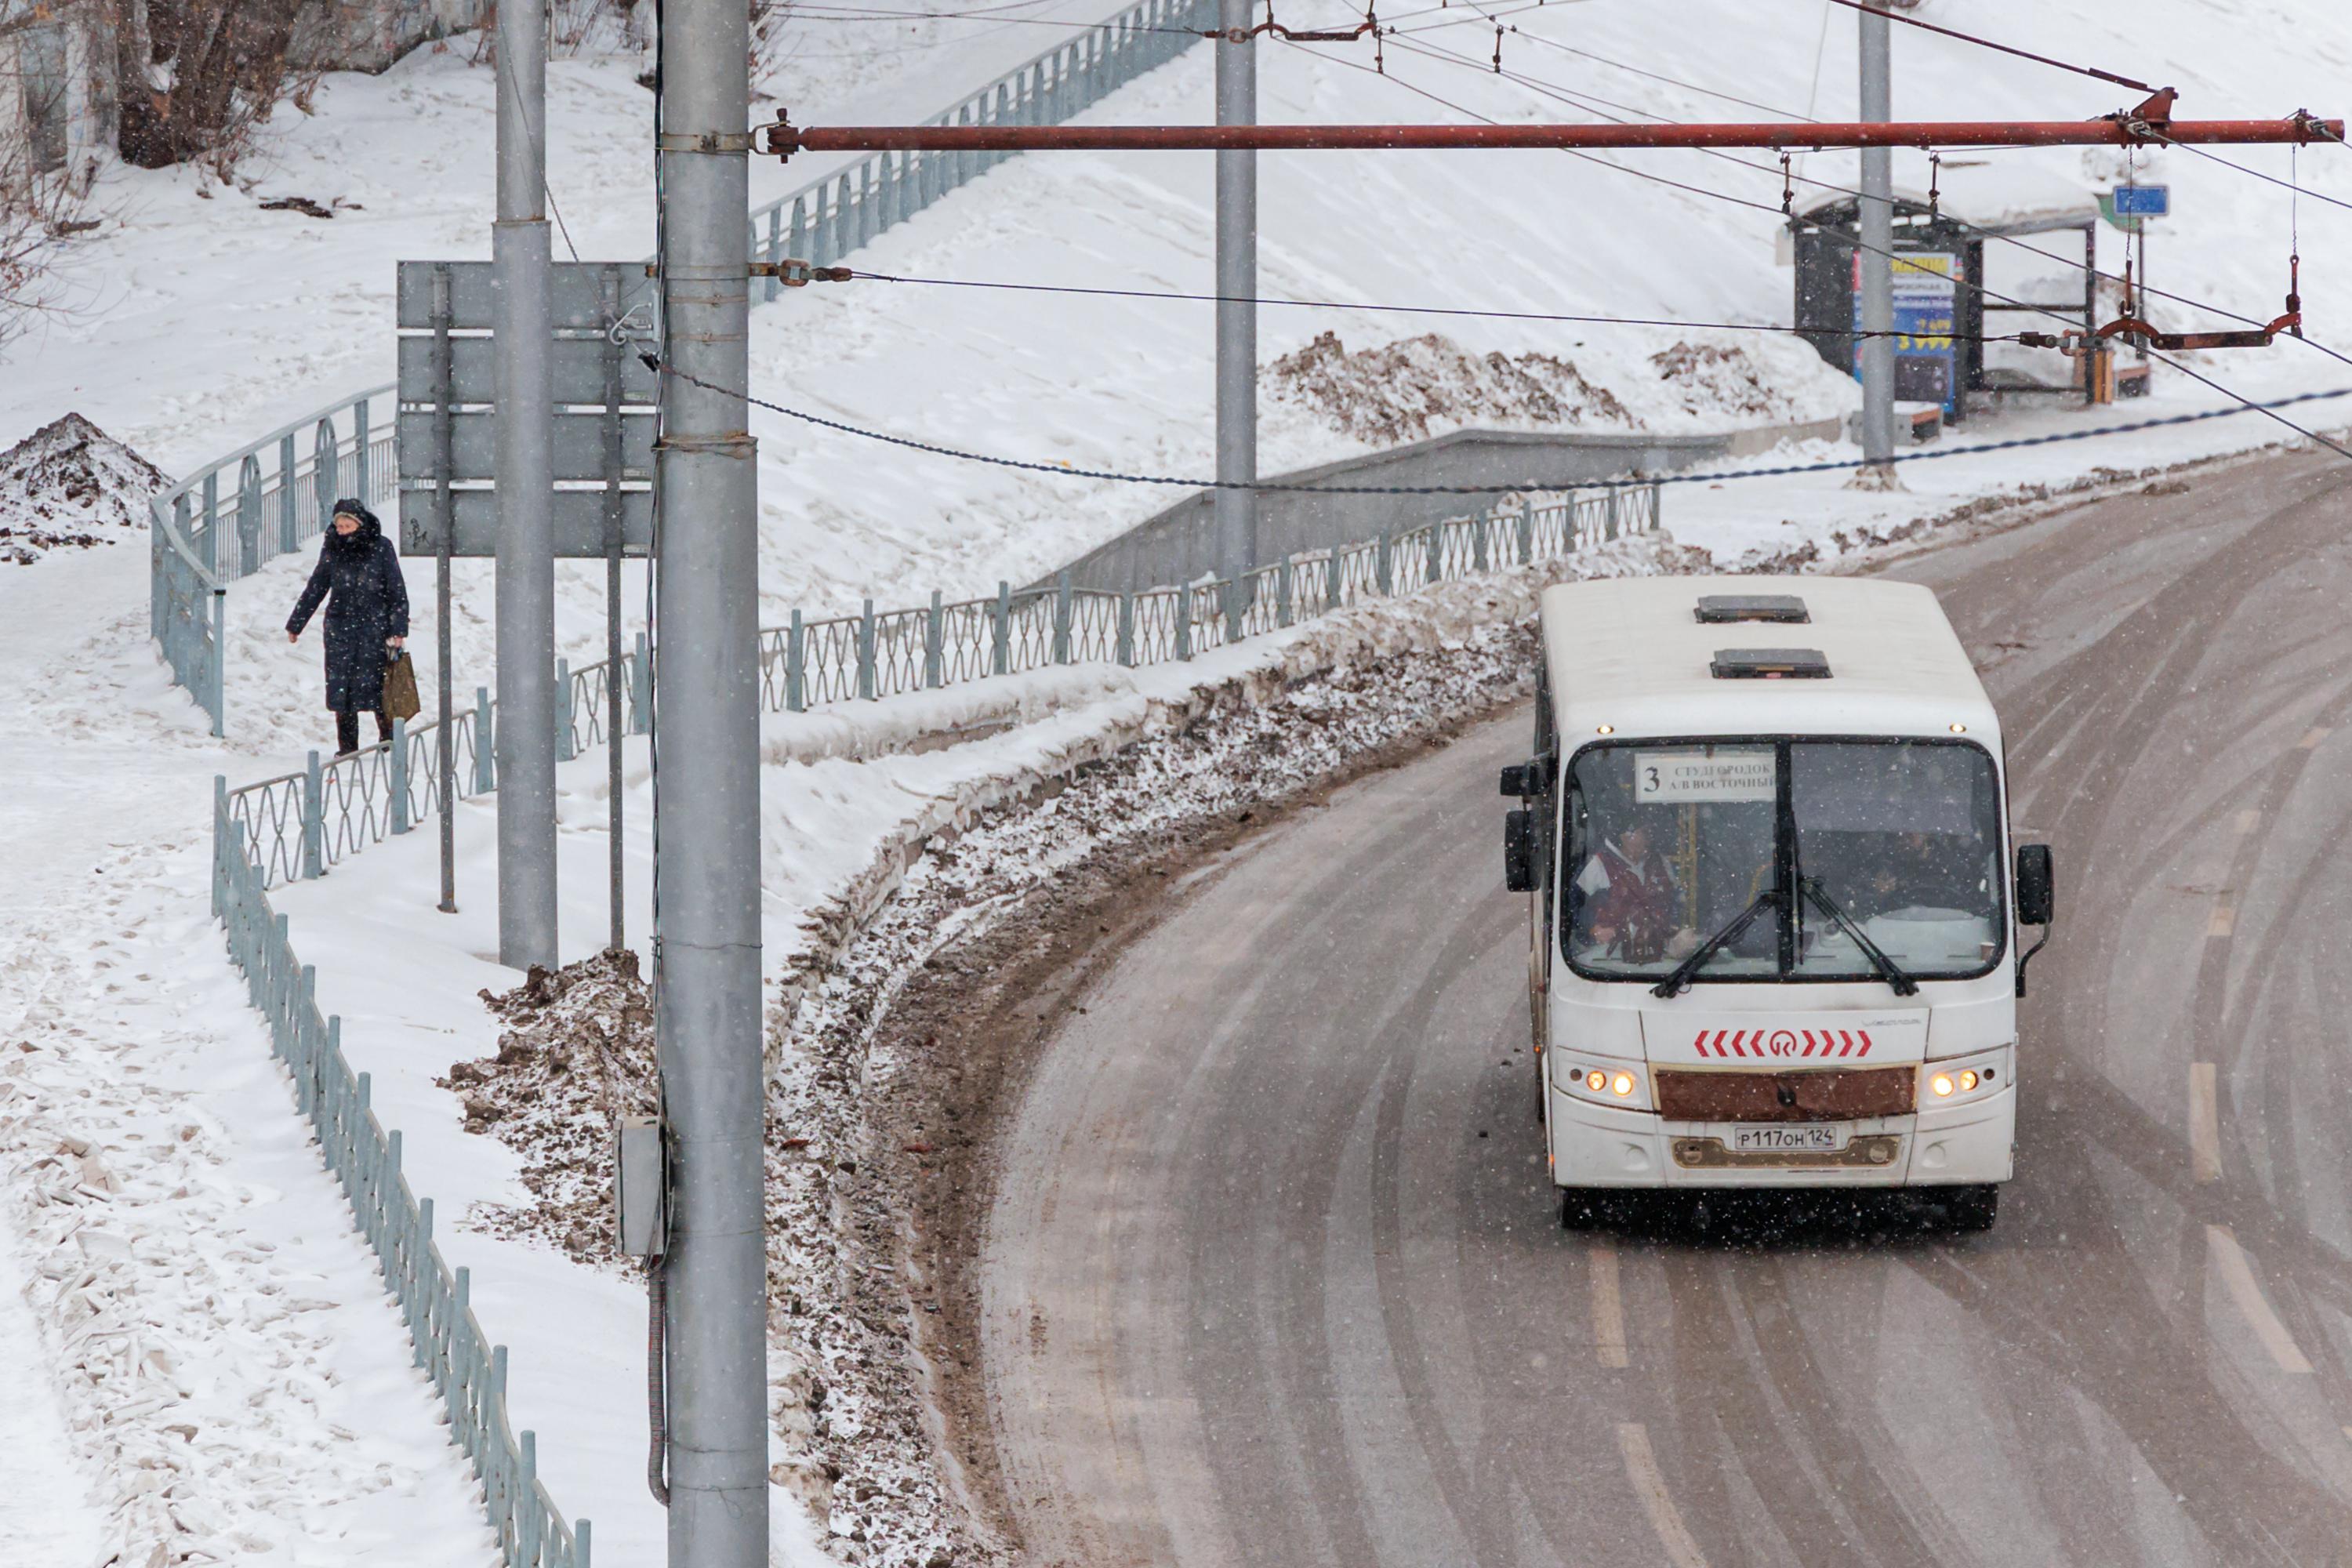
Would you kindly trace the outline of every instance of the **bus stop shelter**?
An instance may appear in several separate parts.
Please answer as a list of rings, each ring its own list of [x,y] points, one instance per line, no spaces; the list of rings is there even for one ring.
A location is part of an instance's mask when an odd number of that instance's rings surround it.
[[[2080,370],[2084,362],[2047,355],[2053,370],[2072,369],[2064,381],[1988,363],[1981,334],[2022,330],[2096,329],[2098,310],[2095,247],[2101,211],[2095,192],[2036,167],[1990,156],[1980,160],[1947,160],[1939,166],[1934,201],[1927,189],[1895,185],[1895,395],[1898,402],[1941,404],[1948,423],[1966,420],[1970,395],[2054,394],[2094,400],[2096,387]],[[1860,253],[1856,195],[1832,191],[1797,209],[1787,228],[1793,248],[1795,326],[1827,363],[1852,374],[1856,369]],[[2052,253],[2042,270],[2058,271],[2077,254],[2083,262],[2079,290],[2047,299],[2048,286],[2014,303],[1987,295],[1986,247],[2001,239],[2071,233],[2077,238],[2044,241],[2034,247]]]

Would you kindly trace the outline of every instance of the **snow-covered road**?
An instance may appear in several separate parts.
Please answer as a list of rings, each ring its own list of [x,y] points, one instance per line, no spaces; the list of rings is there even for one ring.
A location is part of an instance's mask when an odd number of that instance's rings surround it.
[[[12,694],[0,777],[9,877],[0,912],[0,1358],[12,1382],[0,1411],[0,1563],[78,1568],[86,1563],[488,1564],[496,1556],[469,1469],[449,1441],[404,1332],[244,996],[208,909],[207,740],[184,694],[169,688],[143,635],[145,551],[120,546],[71,553],[0,575],[0,689]]]

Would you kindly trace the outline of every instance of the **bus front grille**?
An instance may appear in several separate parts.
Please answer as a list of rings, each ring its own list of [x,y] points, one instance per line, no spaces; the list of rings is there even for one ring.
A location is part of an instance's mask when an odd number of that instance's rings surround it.
[[[1658,1069],[1654,1074],[1659,1114],[1670,1121],[1721,1122],[1844,1121],[1911,1113],[1915,1108],[1916,1068],[1898,1067],[1772,1072]]]

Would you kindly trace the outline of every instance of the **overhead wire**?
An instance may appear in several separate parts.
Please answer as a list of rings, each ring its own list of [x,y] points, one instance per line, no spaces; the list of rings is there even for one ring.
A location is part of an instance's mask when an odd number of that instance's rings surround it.
[[[2159,89],[2144,81],[2093,67],[2078,65],[1889,10],[1885,5],[1867,4],[1863,0],[1831,0],[1834,4],[1851,10],[1879,16],[1895,22],[2063,70],[2152,94]]]
[[[2190,370],[2169,355],[2151,350],[2151,357],[2241,404],[2246,409],[2262,413],[2302,438],[2322,445],[2352,461],[2352,450],[2300,426],[2217,381]],[[1780,208],[1633,168],[1578,149],[1560,149],[1613,170],[1719,201],[1780,216]],[[1381,78],[1482,122],[1497,123],[1491,118],[1386,71]],[[2004,304],[2029,310],[2062,322],[2070,319],[2057,310],[1993,290],[1980,282],[1973,286],[1979,292]],[[1834,242],[1894,260],[1900,259],[1893,249],[1874,247],[1855,237],[1826,232]],[[1360,69],[1370,69],[1343,57],[1319,56]],[[1410,52],[1430,54],[1428,46],[1408,45]],[[2352,359],[2334,350],[2322,350],[2350,364]]]
[[[1082,468],[1067,462],[1018,458],[954,447],[851,424],[758,396],[746,396],[751,405],[819,427],[895,447],[965,462],[1058,477],[1196,489],[1334,495],[1479,495],[1555,492],[1580,489],[1634,489],[1688,483],[1719,484],[1743,479],[1852,470],[1852,460],[1773,466],[1723,473],[1683,473],[1633,479],[1547,479],[1472,485],[1352,485],[1210,479]],[[2275,410],[2294,405],[2352,396],[2352,386],[2295,395],[2260,405],[2237,397],[2242,406],[2158,416],[2110,426],[1894,454],[1893,462],[1923,461],[2075,441],[2261,412],[2287,424]],[[714,392],[722,389],[654,355],[644,354],[648,365]],[[2318,437],[2311,438],[2352,460],[2352,451]]]
[[[1809,329],[1766,323],[1514,310],[1501,309],[1252,296],[1234,296],[1179,290],[913,276],[840,268],[832,281],[857,280],[943,288],[1203,303],[1235,303],[1257,306],[1497,320],[1540,323],[1653,327],[1785,335],[1800,334]],[[1964,342],[2015,342],[2018,334],[1967,335]],[[1905,336],[1899,332],[1854,331],[1844,335],[1860,338]]]
[[[1616,119],[1606,112],[1606,107],[1618,109],[1664,123],[1678,123],[1664,116],[1570,89],[1522,73],[1506,70],[1497,74],[1530,89],[1607,119]],[[2121,283],[2120,275],[2105,271],[2082,260],[2042,249],[2017,237],[1998,234],[1947,214],[1945,217],[1979,238],[2001,243],[2074,270],[2084,271],[2106,282]],[[2151,289],[2140,284],[2137,292],[2146,297],[2160,298],[2245,324],[2263,325],[2264,321],[2169,290]],[[1435,44],[1405,44],[1399,47],[1450,65],[1490,74],[1486,63]],[[1779,167],[1753,163],[1720,149],[1694,149],[1741,169],[1769,175],[1784,174]],[[1859,198],[1862,193],[1853,187],[1789,172],[1786,177],[1832,193]],[[1681,188],[1760,210],[1780,211],[1765,205],[1679,182],[1664,181]],[[2294,339],[2334,361],[2352,366],[2352,356],[2308,335]],[[1583,154],[1594,163],[1643,178],[1662,181],[1661,177],[1594,154]],[[1436,101],[1492,123],[1491,119],[1422,89],[1414,89]],[[2008,304],[2024,303],[1979,285],[1978,290]],[[1862,247],[1858,237],[1830,233],[1836,242]],[[1402,85],[1412,86],[1391,73],[1382,73]],[[1334,63],[1352,65],[1350,61],[1338,60]],[[2055,312],[2043,311],[2057,320]]]

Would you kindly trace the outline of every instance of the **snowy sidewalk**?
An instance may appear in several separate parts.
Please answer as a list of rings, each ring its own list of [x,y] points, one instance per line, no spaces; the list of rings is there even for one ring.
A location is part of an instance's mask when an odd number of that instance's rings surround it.
[[[21,1375],[13,1381],[10,1400],[0,1404],[0,1472],[8,1481],[0,1491],[0,1560],[19,1563],[73,1564],[97,1561],[104,1526],[104,1513],[90,1503],[89,1479],[75,1458],[75,1447],[53,1386],[44,1377]],[[11,1247],[0,1244],[0,1365],[29,1373],[48,1360],[24,1298],[27,1278]]]
[[[218,755],[145,646],[143,549],[118,546],[0,575],[0,688],[16,695],[0,773],[8,832],[8,896],[0,910],[0,1354],[31,1395],[0,1403],[0,1461],[16,1498],[0,1510],[0,1561],[37,1564],[489,1564],[496,1555],[468,1467],[448,1440],[397,1314],[293,1103],[209,913],[208,784]]]

